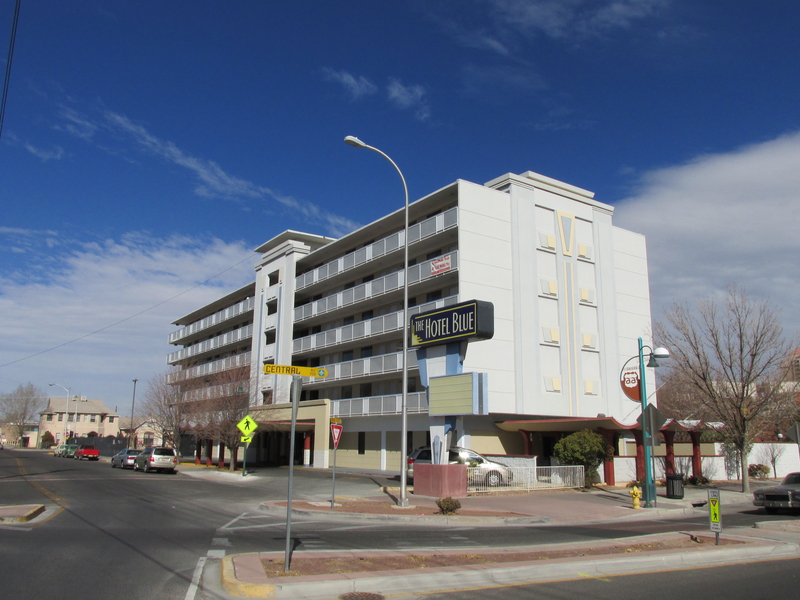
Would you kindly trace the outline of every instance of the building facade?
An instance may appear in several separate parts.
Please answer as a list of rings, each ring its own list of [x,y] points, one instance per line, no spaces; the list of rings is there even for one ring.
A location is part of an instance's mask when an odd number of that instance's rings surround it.
[[[49,431],[53,437],[56,445],[71,437],[117,437],[119,433],[119,417],[118,413],[106,407],[103,401],[89,399],[84,396],[73,396],[69,397],[48,397],[48,407],[40,413],[39,428],[40,436]]]
[[[245,367],[251,414],[263,428],[249,449],[248,459],[274,461],[285,455],[291,377],[263,374],[264,363],[326,368],[327,378],[304,378],[298,427],[304,437],[302,462],[323,468],[328,467],[330,445],[328,429],[331,418],[341,419],[344,429],[337,457],[338,466],[396,471],[401,467],[400,419],[402,391],[404,244],[409,243],[408,291],[411,316],[469,300],[491,302],[494,308],[494,334],[491,339],[462,345],[457,371],[485,373],[488,414],[460,415],[455,420],[453,443],[491,454],[548,456],[561,433],[546,430],[547,420],[573,419],[575,430],[597,418],[631,424],[640,413],[620,388],[620,368],[637,351],[637,337],[650,338],[650,309],[645,237],[612,225],[613,207],[594,200],[592,192],[530,172],[521,175],[507,174],[483,185],[459,180],[410,204],[407,241],[402,208],[337,240],[288,230],[259,247],[255,282],[174,322],[180,328],[169,336],[170,343],[181,347],[166,359],[175,369],[171,383],[195,381],[210,373]],[[408,351],[408,449],[429,443],[430,423],[425,375],[420,373],[416,350]],[[427,365],[445,353],[442,346],[426,350]]]

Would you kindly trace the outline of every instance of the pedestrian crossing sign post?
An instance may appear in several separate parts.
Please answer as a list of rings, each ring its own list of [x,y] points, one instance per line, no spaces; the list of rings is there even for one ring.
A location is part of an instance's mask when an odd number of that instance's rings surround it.
[[[709,519],[710,519],[710,530],[716,533],[716,545],[719,545],[719,535],[722,530],[721,521],[721,510],[720,493],[718,489],[709,489],[708,492]]]
[[[243,459],[242,475],[244,478],[247,474],[246,466],[247,452],[247,446],[252,440],[253,435],[258,427],[258,425],[252,417],[248,414],[237,423],[237,427],[243,435],[240,439],[241,443],[245,444],[245,447]]]

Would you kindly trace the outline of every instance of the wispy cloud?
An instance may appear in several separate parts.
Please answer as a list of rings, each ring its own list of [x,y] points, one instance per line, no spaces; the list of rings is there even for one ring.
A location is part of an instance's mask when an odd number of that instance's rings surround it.
[[[323,226],[329,235],[337,237],[350,232],[360,226],[356,222],[324,210],[310,202],[299,200],[229,173],[215,161],[192,156],[170,141],[162,139],[148,130],[143,124],[136,122],[125,115],[104,108],[96,118],[73,109],[63,109],[59,112],[62,119],[59,129],[86,141],[100,144],[97,140],[100,131],[110,132],[117,138],[132,140],[139,151],[162,159],[187,170],[197,178],[197,184],[194,191],[199,197],[216,198],[244,202],[256,200],[273,201],[300,213]]]
[[[729,283],[737,283],[753,296],[767,297],[782,308],[790,329],[797,330],[794,316],[800,313],[800,270],[796,258],[800,250],[796,224],[800,221],[800,202],[797,197],[800,186],[800,131],[729,152],[700,156],[685,164],[653,170],[641,176],[637,192],[616,205],[615,224],[647,235],[651,290],[654,308],[680,300],[723,293]]]
[[[57,146],[51,150],[46,150],[36,147],[29,143],[25,143],[24,146],[29,152],[43,161],[54,160],[60,160],[64,154],[63,148]]]
[[[667,6],[671,4],[671,0],[485,0],[494,18],[499,26],[510,27],[525,35],[540,33],[554,39],[560,39],[580,37],[596,37],[615,30],[628,29],[644,19],[657,15]]]
[[[431,110],[426,95],[426,90],[420,85],[412,85],[406,86],[396,79],[390,79],[387,89],[388,99],[398,107],[404,110],[412,110],[416,118],[422,121],[427,120],[431,114]]]
[[[324,78],[328,81],[333,81],[342,85],[354,101],[366,96],[370,96],[378,92],[378,87],[364,76],[356,76],[346,71],[340,71],[325,67],[322,69]]]

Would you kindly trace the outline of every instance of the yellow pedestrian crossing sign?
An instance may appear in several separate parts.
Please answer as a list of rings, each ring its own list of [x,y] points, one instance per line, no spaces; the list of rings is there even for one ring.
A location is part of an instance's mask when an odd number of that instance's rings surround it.
[[[713,489],[709,489],[708,492],[709,517],[710,523],[710,530],[718,533],[722,531],[721,524],[721,509],[720,494],[719,490]]]
[[[258,427],[258,425],[248,414],[237,424],[237,428],[246,436],[252,436],[252,435]]]
[[[240,442],[244,444],[248,444],[252,442],[252,437],[250,436],[241,436],[240,441]]]

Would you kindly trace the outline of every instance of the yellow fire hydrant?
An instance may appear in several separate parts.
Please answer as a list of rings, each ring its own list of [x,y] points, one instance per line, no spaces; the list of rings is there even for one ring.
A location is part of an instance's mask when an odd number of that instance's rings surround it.
[[[642,492],[637,486],[634,486],[629,493],[632,499],[633,509],[641,509],[640,500]]]

